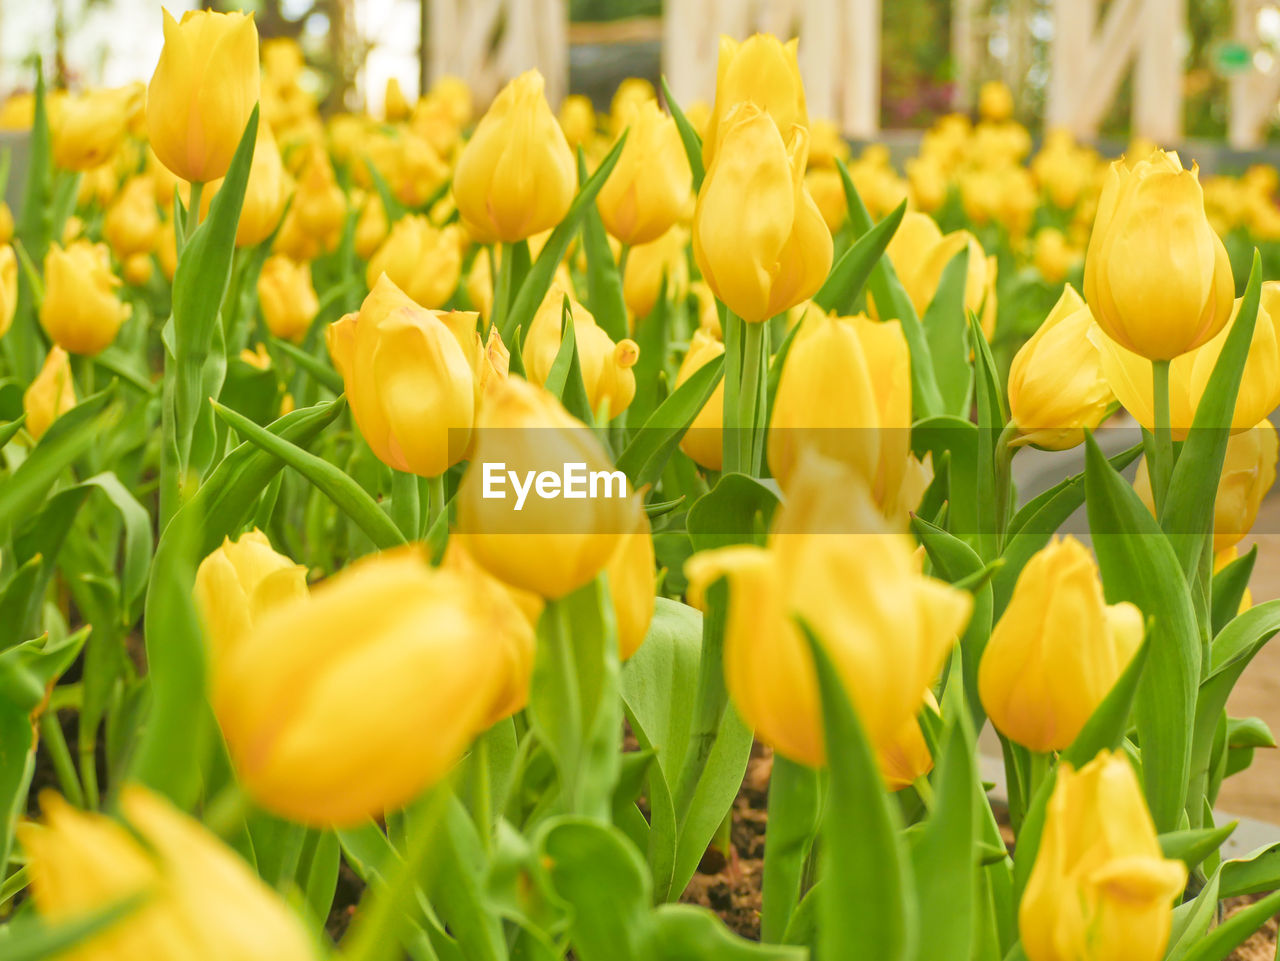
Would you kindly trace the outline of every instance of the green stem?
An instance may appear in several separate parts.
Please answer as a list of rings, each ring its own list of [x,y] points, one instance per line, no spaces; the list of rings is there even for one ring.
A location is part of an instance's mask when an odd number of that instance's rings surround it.
[[[473,795],[473,811],[482,846],[486,853],[490,850],[492,829],[491,794],[489,763],[488,738],[486,732],[475,740],[472,752],[472,762],[474,770],[472,783]]]
[[[561,600],[548,601],[539,623],[539,642],[545,644],[553,665],[552,679],[557,688],[556,696],[563,708],[563,716],[568,719],[560,728],[559,744],[555,745],[555,752],[560,763],[561,791],[568,813],[578,813],[581,803],[578,773],[581,766],[583,737],[583,708],[580,694],[576,660],[568,622],[567,602]]]
[[[494,293],[492,309],[492,323],[497,326],[504,340],[514,352],[519,346],[511,342],[512,332],[507,329],[507,317],[511,303],[515,257],[513,245],[504,243],[502,249],[502,257],[494,283]]]
[[[175,241],[176,253],[179,258],[199,223],[200,211],[204,186],[204,182],[192,182],[190,190],[185,218],[180,221],[175,215]]]
[[[234,836],[245,829],[246,818],[251,809],[249,798],[237,782],[232,781],[212,798],[205,806],[203,821],[205,825],[211,832],[225,840]]]
[[[4,906],[26,887],[30,881],[30,873],[28,867],[22,866],[0,884],[0,907]]]
[[[739,468],[753,477],[759,476],[764,445],[763,441],[764,419],[759,408],[764,396],[763,392],[765,371],[763,362],[768,329],[767,323],[744,323],[742,329],[741,389],[739,396],[739,441],[740,447]]]
[[[621,244],[618,260],[618,273],[620,278],[624,278],[626,267],[631,250],[630,244]]]
[[[698,670],[696,703],[689,746],[677,781],[674,802],[677,824],[682,827],[688,815],[697,788],[716,741],[728,701],[724,678],[723,656],[724,634],[728,597],[727,581],[721,580],[709,588],[707,595],[708,609],[703,621],[702,649]]]
[[[408,836],[408,847],[394,874],[385,885],[377,887],[370,905],[358,912],[350,935],[344,943],[343,961],[381,961],[396,956],[402,930],[410,914],[419,879],[429,857],[438,850],[437,838],[452,792],[446,783],[435,787],[416,807]]]
[[[761,939],[767,943],[780,943],[803,894],[806,867],[818,827],[821,804],[818,772],[775,753],[768,791],[768,830],[766,834],[762,881]]]
[[[55,712],[46,711],[41,714],[39,723],[41,740],[52,765],[62,791],[67,800],[77,807],[84,807],[85,798],[74,763],[63,732]]]
[[[994,451],[995,483],[994,487],[995,501],[995,518],[996,556],[1003,552],[1011,507],[1010,499],[1011,485],[1011,461],[1018,448],[1011,446],[1011,442],[1019,436],[1020,432],[1016,424],[1010,422],[1000,434]]]
[[[723,472],[728,473],[741,470],[740,453],[741,409],[739,399],[741,389],[742,369],[741,343],[743,322],[731,311],[725,311],[723,326],[725,352],[723,406]]]
[[[1157,518],[1162,514],[1173,469],[1174,458],[1170,416],[1169,381],[1170,361],[1152,361],[1154,420],[1154,458],[1148,467]]]
[[[427,530],[432,529],[446,506],[446,491],[445,478],[442,474],[428,479],[429,490],[428,505],[428,515]]]
[[[416,475],[402,471],[392,469],[392,498],[391,507],[392,519],[407,541],[414,541],[419,537],[421,514],[419,498],[418,479]]]

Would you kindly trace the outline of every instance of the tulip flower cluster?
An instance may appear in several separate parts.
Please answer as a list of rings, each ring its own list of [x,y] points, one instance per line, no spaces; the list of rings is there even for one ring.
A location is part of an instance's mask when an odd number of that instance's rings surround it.
[[[261,38],[252,14],[203,11],[155,18],[164,46],[146,87],[19,94],[0,105],[0,126],[27,137],[31,171],[18,209],[0,208],[0,957],[84,959],[643,959],[822,958],[1125,961],[1221,958],[1280,907],[1274,850],[1231,856],[1218,795],[1274,738],[1261,720],[1230,716],[1232,686],[1280,624],[1280,600],[1254,604],[1250,583],[1280,448],[1280,274],[1270,268],[1280,229],[1274,170],[1202,178],[1193,160],[1143,144],[1112,163],[1054,130],[1036,151],[1006,87],[983,87],[976,117],[945,117],[900,168],[880,143],[854,157],[835,124],[809,112],[796,42],[763,35],[720,42],[713,103],[677,104],[641,79],[624,81],[604,112],[580,95],[552,105],[536,69],[514,75],[489,103],[449,76],[420,93],[392,80],[381,113],[320,113],[317,76],[295,41]],[[709,849],[734,862],[736,800],[754,751],[753,776],[770,778],[762,864],[739,871],[760,886],[761,910],[749,923],[681,903]],[[998,742],[1005,775],[993,791],[979,751]],[[1260,902],[1227,917],[1219,903],[1244,894]]]

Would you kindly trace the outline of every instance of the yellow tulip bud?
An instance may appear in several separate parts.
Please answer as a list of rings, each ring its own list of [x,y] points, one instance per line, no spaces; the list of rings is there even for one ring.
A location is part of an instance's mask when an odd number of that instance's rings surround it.
[[[310,825],[349,825],[401,806],[447,773],[470,741],[492,721],[500,703],[509,702],[515,665],[532,665],[533,628],[506,594],[453,571],[431,568],[417,550],[410,548],[362,559],[311,590],[309,595],[267,609],[215,674],[221,689],[215,697],[216,713],[242,785],[267,810]],[[421,683],[431,677],[431,695],[424,698]]]
[[[1014,357],[1009,371],[1008,392],[1011,417],[1022,435],[1013,444],[1030,444],[1050,450],[1064,450],[1083,443],[1085,429],[1093,430],[1106,418],[1116,397],[1103,373],[1101,355],[1088,335],[1095,325],[1091,312],[1069,283],[1047,318]]]
[[[138,287],[145,286],[149,281],[153,273],[153,259],[149,253],[135,253],[126,258],[122,265],[122,277],[125,283],[131,286]]]
[[[983,120],[1000,123],[1008,120],[1012,117],[1014,110],[1014,103],[1012,93],[1006,85],[999,81],[988,81],[981,86],[979,93],[979,114]]]
[[[617,135],[630,121],[632,111],[647,102],[656,102],[657,96],[653,85],[646,79],[638,77],[627,77],[620,82],[611,100],[609,122],[611,132]]]
[[[196,572],[194,595],[205,629],[215,669],[225,663],[237,646],[250,632],[255,623],[271,608],[307,594],[306,568],[277,553],[261,530],[254,529],[234,541],[228,536],[219,548],[202,560]]]
[[[665,279],[667,299],[677,301],[683,298],[689,283],[689,273],[687,257],[689,234],[683,227],[675,226],[656,240],[632,248],[626,261],[623,280],[624,300],[635,322],[649,316],[656,305]]]
[[[918,779],[928,774],[933,769],[933,759],[923,735],[918,718],[912,715],[894,738],[891,744],[883,749],[878,758],[881,772],[890,791],[899,791],[909,786]],[[934,712],[938,712],[938,703],[932,691],[926,688],[924,704]]]
[[[1019,910],[1019,932],[1028,961],[1158,961],[1163,958],[1170,934],[1174,901],[1184,890],[1188,874],[1182,862],[1164,857],[1135,773],[1123,754],[1103,751],[1077,772],[1066,762],[1059,765],[1039,848]]]
[[[275,37],[262,42],[261,47],[262,66],[266,78],[273,86],[285,86],[296,82],[305,67],[305,57],[297,40],[290,37]]]
[[[626,141],[618,160],[598,195],[596,203],[607,231],[625,245],[645,244],[657,239],[674,225],[692,189],[690,167],[673,118],[663,113],[655,101],[646,100],[631,110],[627,116]]]
[[[51,121],[52,156],[56,165],[66,170],[86,171],[108,161],[124,141],[131,103],[137,94],[133,87],[113,90],[97,90],[67,97]]]
[[[40,794],[43,823],[22,822],[16,831],[27,858],[36,913],[51,923],[69,922],[103,911],[132,896],[143,896],[138,908],[84,940],[67,958],[115,959],[172,957],[177,944],[188,961],[214,961],[232,957],[246,961],[308,961],[316,957],[303,924],[241,859],[196,822],[141,786],[127,785],[120,794],[120,807],[128,827],[103,814],[79,811],[51,791]]]
[[[1259,307],[1232,417],[1231,430],[1238,432],[1248,430],[1280,406],[1280,341],[1276,329],[1276,321],[1280,316],[1280,282],[1269,281],[1262,283]],[[1230,332],[1236,323],[1242,300],[1236,299],[1229,323],[1217,335],[1191,354],[1194,358],[1190,373],[1190,392],[1196,407],[1206,391],[1209,380]]]
[[[26,415],[25,428],[34,440],[39,440],[56,419],[76,406],[77,401],[67,352],[56,344],[47,355],[41,370],[23,395],[23,408]]]
[[[907,159],[905,166],[913,204],[922,211],[931,212],[938,210],[946,200],[949,184],[945,170],[937,159],[929,156]]]
[[[444,75],[436,79],[427,94],[430,98],[446,106],[454,124],[460,128],[468,124],[473,117],[473,99],[471,89],[467,82],[459,77],[450,75]]]
[[[715,101],[702,135],[704,166],[709,170],[720,145],[721,130],[734,107],[744,102],[752,102],[771,117],[779,130],[786,134],[793,126],[808,127],[809,121],[804,89],[797,58],[798,42],[793,39],[784,44],[774,35],[757,33],[742,43],[721,35],[719,47]]]
[[[392,77],[387,80],[384,98],[384,117],[389,124],[404,121],[410,116],[412,109],[401,88],[398,78]]]
[[[113,205],[108,209],[103,222],[103,235],[118,258],[123,261],[133,254],[150,252],[154,247],[160,226],[159,214],[155,204],[152,184],[147,176],[139,176],[131,179]]]
[[[1252,528],[1263,500],[1275,481],[1278,455],[1277,429],[1264,418],[1253,428],[1233,435],[1229,438],[1214,503],[1213,552],[1219,554],[1236,546]],[[1134,489],[1148,509],[1155,515],[1154,503],[1147,464],[1145,458],[1140,463],[1134,482]]]
[[[383,273],[420,306],[434,309],[444,306],[451,298],[457,286],[461,271],[462,256],[457,235],[461,230],[456,226],[436,229],[424,215],[409,215],[401,218],[392,227],[389,235],[370,260],[366,272],[366,279],[371,289]]]
[[[1036,233],[1034,241],[1033,262],[1045,280],[1050,284],[1061,283],[1069,273],[1079,265],[1081,257],[1078,251],[1069,245],[1064,234],[1055,228],[1044,228]]]
[[[236,247],[255,246],[270,237],[280,223],[291,187],[275,139],[268,124],[262,121],[259,126],[241,213],[236,232]],[[205,211],[221,183],[220,179],[205,189],[202,198]]]
[[[831,234],[803,181],[809,140],[805,128],[793,125],[784,138],[768,114],[751,102],[744,102],[725,115],[718,127],[716,151],[698,197],[693,226],[693,255],[707,283],[728,308],[748,322],[761,322],[811,297],[824,283],[834,255]]]
[[[811,121],[810,125],[811,145],[808,166],[810,170],[817,168],[830,168],[834,171],[836,160],[847,162],[850,155],[850,146],[844,139],[837,124],[830,120],[820,119]]]
[[[501,580],[549,599],[561,598],[591,581],[607,564],[624,538],[635,530],[642,507],[621,473],[614,470],[595,435],[571,415],[545,390],[513,376],[498,384],[481,407],[475,449],[458,491],[458,535],[478,562]],[[574,500],[548,493],[553,485],[534,491],[529,487],[537,476],[567,475],[568,465],[583,465],[587,477],[598,474],[596,495]],[[503,482],[494,486],[502,496],[485,498],[486,474]],[[513,486],[523,484],[527,495],[518,510]]]
[[[64,249],[55,243],[51,245],[44,262],[45,296],[40,307],[39,317],[44,330],[55,343],[73,354],[96,355],[114,340],[123,322],[130,316],[131,307],[118,299],[114,291],[121,281],[111,273],[108,250],[105,245],[76,241]]]
[[[640,511],[635,529],[624,537],[606,566],[612,606],[618,637],[620,659],[624,661],[633,655],[645,639],[655,608],[655,557],[650,523],[645,513]]]
[[[177,23],[167,11],[163,11],[164,45],[147,94],[147,130],[150,143],[158,158],[179,177],[190,182],[208,182],[225,176],[259,97],[260,86],[257,30],[251,14],[187,11]]]
[[[433,197],[449,178],[449,166],[427,140],[411,131],[407,131],[396,141],[393,172],[389,178],[395,198],[408,207],[420,207]]]
[[[570,95],[562,101],[558,114],[558,121],[570,146],[574,148],[589,146],[596,133],[597,125],[595,111],[590,98],[582,95]]]
[[[176,272],[177,256],[174,222],[171,218],[162,222],[156,245],[156,257],[167,280],[172,282]]]
[[[1119,160],[1111,165],[1104,184],[1086,256],[1084,281],[1085,295],[1101,328],[1123,347],[1151,360],[1170,360],[1209,341],[1224,327],[1231,313],[1234,287],[1230,263],[1222,242],[1207,221],[1197,167],[1185,171],[1176,153],[1156,151],[1149,160],[1138,162],[1131,171]]]
[[[879,405],[862,341],[853,326],[815,311],[804,323],[787,356],[777,388],[768,435],[767,454],[770,471],[786,491],[804,451],[811,449],[844,464],[861,477],[868,486],[874,485],[879,467],[881,442]]]
[[[383,243],[390,231],[390,226],[380,197],[375,191],[368,195],[355,225],[354,244],[357,255],[364,260],[369,260]]]
[[[723,465],[723,427],[724,383],[722,378],[680,441],[680,449],[696,463],[709,470],[720,471]],[[676,388],[705,365],[724,353],[724,346],[714,331],[701,326],[692,336],[689,348],[677,372],[675,383]]]
[[[607,401],[609,418],[614,417],[628,407],[635,396],[635,378],[632,369],[639,357],[639,349],[633,340],[623,339],[616,344],[596,323],[593,314],[570,296],[569,301],[574,323],[574,333],[584,387],[592,410],[598,412]],[[526,375],[532,384],[544,385],[561,346],[564,301],[568,292],[553,282],[531,323],[524,345],[522,357]]]
[[[256,285],[263,317],[270,332],[275,337],[300,343],[308,330],[319,309],[318,299],[312,283],[310,265],[305,263],[297,263],[281,255],[272,255],[264,263]]]
[[[1088,550],[1073,537],[1054,540],[1029,560],[1016,581],[1008,607],[992,632],[979,667],[979,691],[983,706],[998,731],[1033,751],[1044,752],[1062,750],[1069,746],[1116,682],[1143,640],[1144,628],[1141,612],[1128,602],[1107,606],[1096,565]]]
[[[344,380],[347,399],[360,431],[377,456],[392,468],[428,477],[438,476],[461,459],[469,443],[475,414],[476,384],[471,358],[473,348],[455,334],[453,322],[468,323],[476,351],[480,346],[473,313],[449,315],[420,307],[383,274],[361,306],[359,313],[346,315],[325,331],[330,356]]]
[[[833,234],[841,228],[847,215],[847,205],[842,178],[834,168],[821,167],[816,169],[810,169],[805,178],[805,183],[829,230]]]
[[[945,269],[960,252],[967,249],[968,257],[964,299],[965,309],[979,315],[984,334],[989,340],[994,333],[996,320],[996,258],[986,256],[976,237],[964,229],[942,236],[934,223],[932,231],[918,218],[932,219],[922,214],[908,214],[913,226],[905,231],[906,220],[886,250],[919,317],[923,317],[935,295]]]
[[[13,246],[7,244],[0,244],[0,338],[8,331],[15,316],[18,298],[18,265]]]
[[[740,714],[761,739],[789,758],[812,767],[823,765],[826,756],[817,679],[808,646],[795,619],[803,617],[823,644],[875,750],[882,757],[899,746],[904,726],[917,715],[926,690],[971,612],[970,595],[919,573],[909,536],[891,530],[872,501],[866,483],[845,465],[808,451],[776,519],[768,547],[738,546],[697,553],[685,564],[693,602],[700,604],[707,588],[722,576],[729,579],[729,605],[724,654],[726,685]]]
[[[464,223],[473,236],[485,242],[515,242],[557,225],[567,213],[576,188],[576,163],[565,136],[551,112],[544,95],[544,79],[533,69],[512,80],[499,94],[459,156],[453,182],[453,194]]]
[[[323,150],[317,147],[311,150],[304,162],[287,219],[295,219],[298,229],[306,234],[315,253],[310,256],[293,257],[300,260],[310,260],[322,252],[331,252],[336,249],[346,216],[346,198],[336,180],[332,165]]]

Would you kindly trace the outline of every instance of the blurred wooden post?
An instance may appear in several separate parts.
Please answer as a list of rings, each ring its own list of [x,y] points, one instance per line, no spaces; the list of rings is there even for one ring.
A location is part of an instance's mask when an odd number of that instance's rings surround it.
[[[1046,116],[1049,127],[1064,127],[1080,138],[1095,138],[1102,119],[1113,101],[1127,67],[1134,65],[1133,133],[1167,144],[1181,139],[1184,67],[1180,46],[1186,15],[1185,0],[1112,0],[1102,24],[1097,25],[1098,0],[1055,0],[1054,8],[1054,38],[1051,50],[1049,95]]]
[[[1236,149],[1253,149],[1262,145],[1262,133],[1275,112],[1280,96],[1280,63],[1273,56],[1258,62],[1260,58],[1252,56],[1260,44],[1257,28],[1258,11],[1265,5],[1259,0],[1234,0],[1234,40],[1250,52],[1252,59],[1250,67],[1230,77],[1228,137],[1229,145]]]
[[[663,35],[663,71],[674,96],[682,105],[697,100],[711,101],[714,96],[720,34],[742,39],[756,31],[771,32],[783,39],[799,37],[799,58],[811,117],[834,120],[850,137],[871,137],[878,131],[880,108],[880,62],[881,0],[693,0],[665,3]]]
[[[481,104],[489,102],[509,78],[536,67],[545,77],[547,97],[554,109],[567,93],[568,71],[567,37],[568,19],[566,0],[427,0],[427,76],[430,83],[445,75],[458,75],[471,86]],[[501,25],[501,32],[496,44],[491,40]]]
[[[974,27],[978,12],[978,0],[953,0],[951,26],[951,48],[955,74],[952,104],[955,109],[966,112],[973,107],[976,82],[976,59],[974,55]]]

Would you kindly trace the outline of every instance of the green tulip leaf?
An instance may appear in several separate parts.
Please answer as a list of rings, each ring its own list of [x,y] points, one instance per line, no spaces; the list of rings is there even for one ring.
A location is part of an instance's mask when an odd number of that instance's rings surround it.
[[[6,926],[0,926],[0,954],[8,961],[42,961],[62,955],[127,917],[146,901],[146,896],[139,895],[109,905],[105,908],[54,924],[32,917],[21,918]]]
[[[292,359],[304,371],[321,385],[337,395],[343,394],[345,386],[342,376],[335,370],[305,350],[285,340],[273,338],[272,348],[281,352]]]
[[[668,904],[658,908],[650,918],[644,958],[666,961],[807,961],[809,954],[804,948],[764,944],[746,940],[730,932],[712,912],[704,908],[686,904]]]
[[[970,251],[966,245],[945,266],[936,291],[921,320],[929,345],[939,389],[946,412],[962,416],[967,415],[974,386],[974,370],[969,361],[970,350],[965,299]]]
[[[817,772],[775,753],[768,791],[768,829],[766,833],[762,888],[761,939],[766,942],[780,942],[803,895],[804,872],[819,828],[821,810],[821,783]]]
[[[893,212],[861,235],[835,264],[823,285],[812,299],[824,312],[835,312],[842,315],[851,314],[868,281],[901,223],[906,211],[905,199]]]
[[[599,327],[616,343],[628,336],[627,311],[623,293],[623,276],[618,264],[615,260],[598,207],[592,204],[584,213],[582,224],[582,240],[587,262],[587,304]],[[585,159],[580,147],[577,158],[579,182],[587,182],[588,174]]]
[[[1218,850],[1234,831],[1239,822],[1233,821],[1218,827],[1180,830],[1160,835],[1159,840],[1164,857],[1183,861],[1189,871],[1194,871],[1205,859]]]
[[[1245,553],[1229,563],[1213,576],[1211,602],[1212,621],[1211,632],[1215,638],[1237,614],[1249,585],[1257,557],[1257,545],[1255,544]]]
[[[692,173],[692,186],[695,194],[699,191],[705,176],[705,169],[702,157],[702,140],[682,110],[672,94],[664,75],[660,80],[664,101],[674,120]]]
[[[636,433],[617,460],[617,465],[630,479],[635,488],[654,483],[659,478],[689,427],[715,391],[724,374],[724,358],[720,355],[697,370],[659,405]]]

